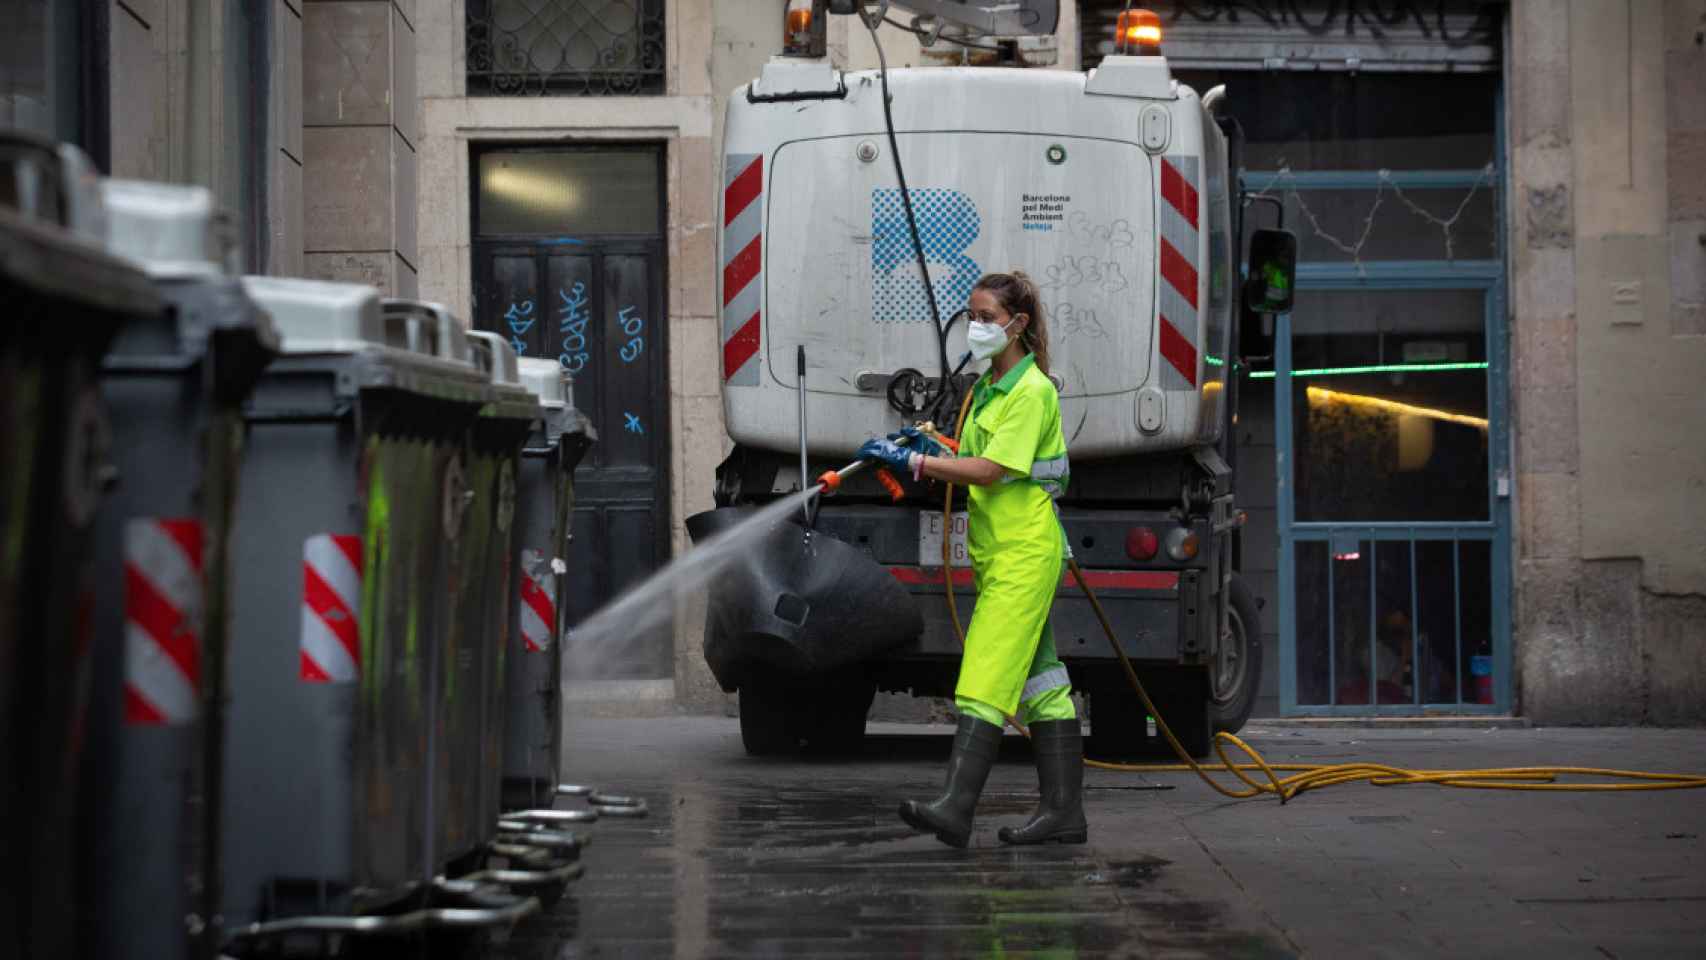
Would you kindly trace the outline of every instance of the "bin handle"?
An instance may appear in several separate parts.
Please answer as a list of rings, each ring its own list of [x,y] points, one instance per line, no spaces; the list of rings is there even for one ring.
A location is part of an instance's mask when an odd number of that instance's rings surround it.
[[[232,939],[247,939],[273,937],[295,933],[391,934],[409,932],[435,927],[480,927],[512,924],[541,909],[537,898],[526,897],[513,904],[494,908],[471,908],[457,907],[425,909],[402,914],[385,916],[309,916],[254,923],[232,933]]]
[[[589,809],[576,810],[536,809],[504,813],[500,821],[500,829],[506,822],[519,821],[531,821],[552,823],[573,822],[593,822],[599,818],[598,811]]]
[[[584,873],[584,866],[578,861],[548,870],[489,869],[458,877],[458,880],[495,883],[513,886],[538,886],[559,883],[579,878]]]
[[[560,832],[541,829],[531,829],[525,824],[510,824],[524,829],[503,832],[498,835],[501,842],[515,843],[548,848],[579,848],[590,844],[591,838],[568,832]]]

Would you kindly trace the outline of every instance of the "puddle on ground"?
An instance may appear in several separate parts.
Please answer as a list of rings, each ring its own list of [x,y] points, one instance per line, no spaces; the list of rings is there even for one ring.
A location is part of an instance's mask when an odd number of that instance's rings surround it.
[[[1140,855],[1105,859],[1095,845],[1012,848],[996,843],[995,828],[1029,815],[1035,796],[993,793],[981,805],[972,848],[957,851],[899,824],[893,811],[897,797],[932,793],[929,782],[874,785],[869,780],[841,782],[822,777],[811,788],[752,780],[623,786],[651,800],[648,820],[600,820],[584,856],[586,873],[562,898],[484,952],[491,960],[534,960],[618,956],[1003,956],[1038,952],[1052,957],[1129,956],[1275,957],[1288,955],[1259,935],[1225,929],[1225,904],[1177,898],[1164,890],[1168,860]]]

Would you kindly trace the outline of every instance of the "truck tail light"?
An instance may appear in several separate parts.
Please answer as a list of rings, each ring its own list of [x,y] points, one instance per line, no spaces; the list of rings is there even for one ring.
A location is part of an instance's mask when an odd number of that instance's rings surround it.
[[[1181,562],[1193,559],[1198,555],[1199,547],[1199,539],[1196,533],[1187,528],[1179,527],[1168,533],[1167,542],[1168,555],[1173,559]]]
[[[1159,542],[1155,531],[1148,527],[1134,527],[1128,531],[1125,541],[1126,554],[1134,561],[1141,562],[1153,559],[1159,551]]]

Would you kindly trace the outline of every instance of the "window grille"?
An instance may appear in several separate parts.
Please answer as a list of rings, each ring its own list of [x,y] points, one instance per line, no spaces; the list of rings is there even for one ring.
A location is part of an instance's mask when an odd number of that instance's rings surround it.
[[[578,96],[662,94],[664,83],[664,0],[466,0],[466,41],[467,91],[470,96]]]

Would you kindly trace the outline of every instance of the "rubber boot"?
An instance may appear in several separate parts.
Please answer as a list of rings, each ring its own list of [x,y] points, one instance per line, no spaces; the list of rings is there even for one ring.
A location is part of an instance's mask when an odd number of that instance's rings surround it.
[[[953,847],[966,848],[972,832],[976,804],[998,753],[1003,729],[971,716],[961,715],[948,767],[945,794],[928,803],[910,800],[900,803],[899,817],[920,831],[935,833],[938,839]]]
[[[1040,803],[1031,820],[1021,827],[1003,827],[997,832],[1000,842],[1018,845],[1040,844],[1050,842],[1081,844],[1087,842],[1087,825],[1082,802],[1083,758],[1079,719],[1035,722],[1030,726],[1031,740],[1039,775]]]

